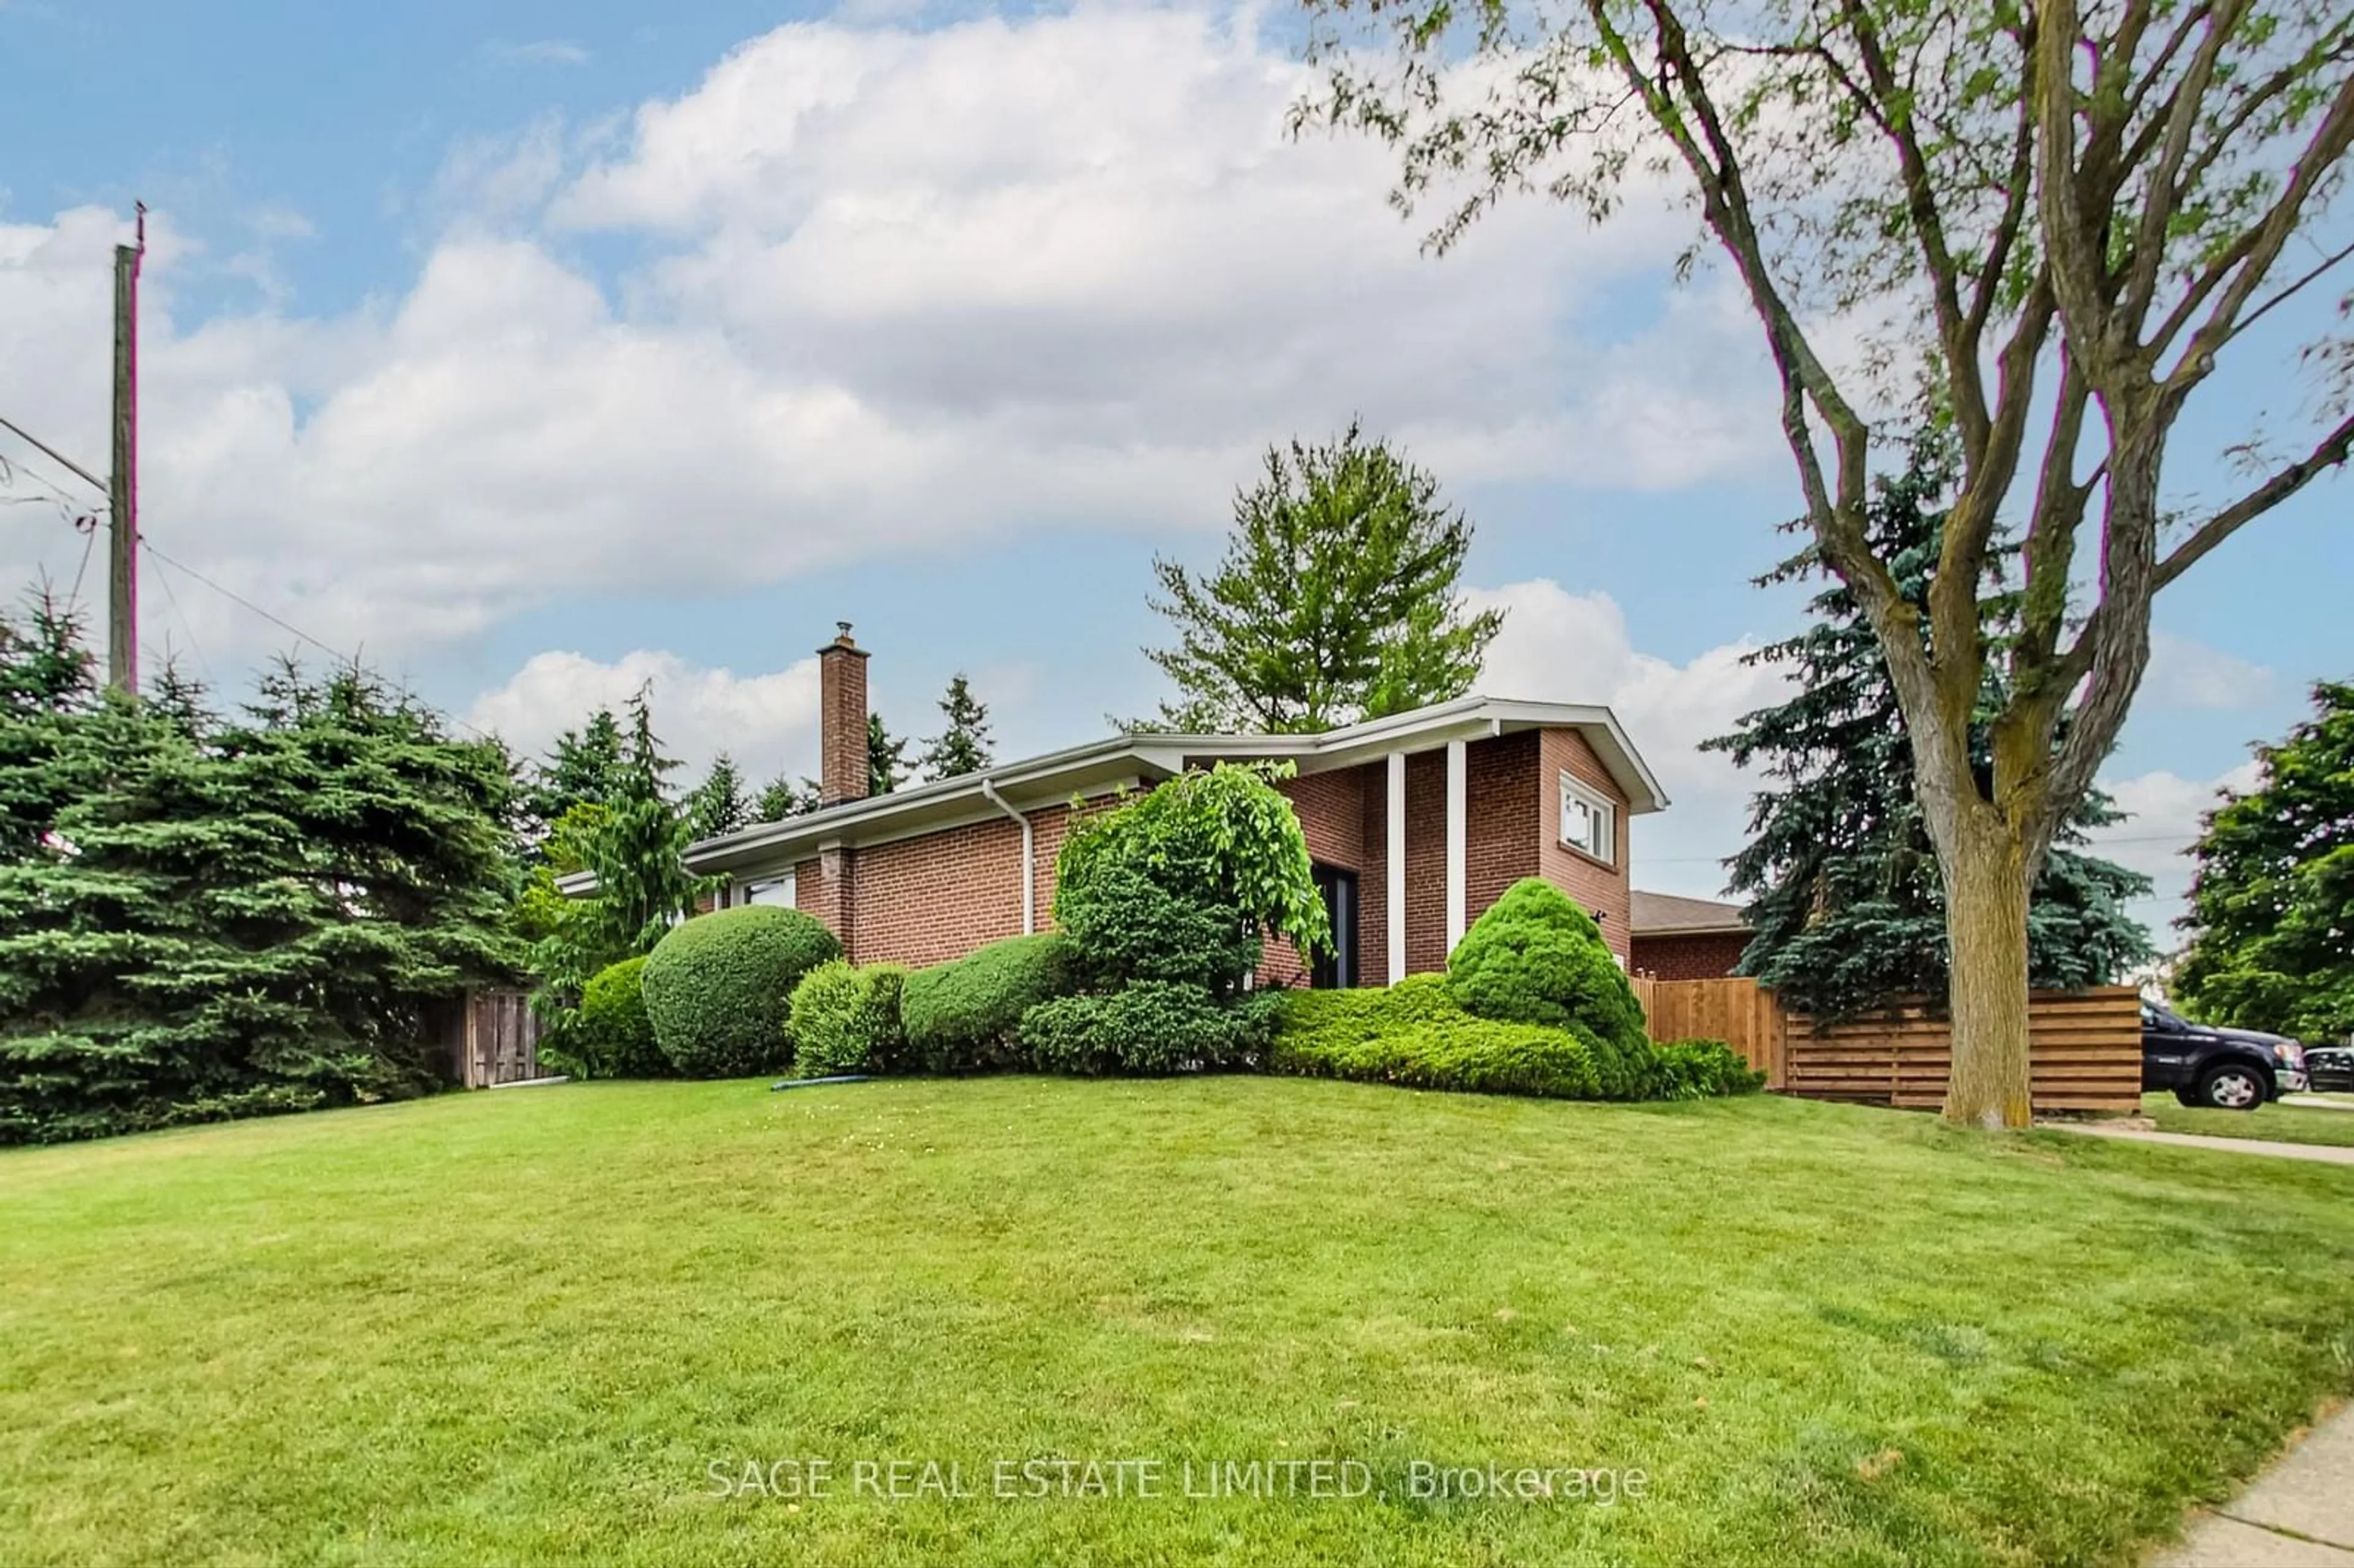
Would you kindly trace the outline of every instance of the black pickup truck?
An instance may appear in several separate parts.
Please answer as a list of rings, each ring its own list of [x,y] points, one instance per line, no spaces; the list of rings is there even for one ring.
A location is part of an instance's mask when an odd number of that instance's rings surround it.
[[[2303,1047],[2291,1039],[2264,1033],[2191,1022],[2146,1000],[2142,1004],[2143,1083],[2145,1090],[2171,1090],[2186,1106],[2249,1111],[2285,1093],[2305,1090],[2308,1084]]]

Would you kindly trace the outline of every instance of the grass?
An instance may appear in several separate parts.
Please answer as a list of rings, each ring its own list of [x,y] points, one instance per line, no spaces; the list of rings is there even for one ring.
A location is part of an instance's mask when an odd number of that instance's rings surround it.
[[[2312,1108],[2277,1102],[2269,1103],[2249,1112],[2186,1107],[2169,1092],[2145,1094],[2142,1111],[2164,1132],[2354,1148],[2354,1112]]]
[[[1635,1107],[1543,1103],[1253,1077],[1123,1084],[1007,1078],[767,1091],[759,1084],[593,1085],[481,1095],[0,1155],[0,1563],[35,1564],[822,1563],[2053,1564],[2128,1562],[2193,1501],[2221,1499],[2354,1374],[2354,1171],[2038,1133],[2000,1139],[1946,1130],[1927,1117],[1774,1099]],[[885,1500],[850,1493],[855,1460],[938,1461],[986,1493],[991,1460],[1157,1458],[1162,1496]],[[1619,1471],[1620,1501],[1436,1500],[1407,1496],[1416,1462]],[[1182,1464],[1320,1457],[1364,1465],[1377,1496],[1208,1499],[1180,1495]],[[710,1473],[794,1456],[831,1459],[838,1494],[818,1501],[714,1494]]]

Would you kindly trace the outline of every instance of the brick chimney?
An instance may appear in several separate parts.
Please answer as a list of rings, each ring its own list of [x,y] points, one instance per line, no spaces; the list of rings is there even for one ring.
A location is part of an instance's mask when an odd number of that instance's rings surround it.
[[[841,621],[837,638],[818,650],[821,665],[822,765],[820,785],[821,804],[826,806],[866,797],[869,791],[867,652],[854,645],[850,622]]]

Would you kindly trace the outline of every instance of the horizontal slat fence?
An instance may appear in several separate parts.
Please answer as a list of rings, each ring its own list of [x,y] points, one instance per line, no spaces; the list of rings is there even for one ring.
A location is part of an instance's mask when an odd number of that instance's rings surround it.
[[[1721,1038],[1768,1077],[1768,1087],[1808,1097],[1866,1101],[1904,1107],[1935,1108],[1944,1100],[1951,1063],[1950,1022],[1917,1005],[1819,1025],[1810,1017],[1782,1012],[1769,991],[1746,979],[1667,982],[1638,976],[1635,983],[1654,1039]],[[2037,991],[2030,998],[2031,1096],[2037,1110],[2133,1111],[2140,1106],[2141,1060],[2138,992],[2133,987],[2104,987],[2074,991]]]

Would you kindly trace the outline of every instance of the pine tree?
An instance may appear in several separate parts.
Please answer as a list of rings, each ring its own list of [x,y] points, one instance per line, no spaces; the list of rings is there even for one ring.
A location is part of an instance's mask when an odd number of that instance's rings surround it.
[[[1835,579],[1808,605],[1815,621],[1804,633],[1749,654],[1747,662],[1789,667],[1797,693],[1786,704],[1744,715],[1735,733],[1702,743],[1773,781],[1753,800],[1750,842],[1729,862],[1731,891],[1748,895],[1746,913],[1754,932],[1739,969],[1774,988],[1786,1006],[1827,1017],[1858,1012],[1904,996],[1946,997],[1948,969],[1944,890],[1913,785],[1913,756],[1880,647],[1851,594]],[[2086,830],[2118,820],[2107,799],[2094,790],[2069,820],[2047,858],[2030,912],[2031,980],[2035,986],[2073,987],[2108,982],[2151,954],[2147,935],[2124,906],[2149,892],[2147,878],[2083,853]],[[1923,605],[1937,555],[1952,469],[1943,443],[1931,435],[1917,442],[1903,473],[1880,479],[1867,521],[1874,550],[1890,562],[1908,599]],[[1781,564],[1760,586],[1824,576],[1811,548]],[[2007,635],[2016,600],[1990,594],[1990,637]],[[1992,768],[1987,728],[1975,733],[1981,770]],[[2002,694],[1993,690],[1980,705],[1998,712]]]
[[[868,758],[869,797],[877,797],[892,793],[907,776],[907,750],[910,743],[907,738],[891,736],[879,714],[870,712],[868,718]]]
[[[804,776],[797,783],[780,773],[765,786],[758,796],[754,808],[756,820],[762,821],[778,821],[811,812],[819,809],[822,802],[822,791],[818,781]]]
[[[752,805],[746,796],[743,779],[731,757],[724,750],[717,755],[704,780],[691,792],[685,804],[685,814],[692,838],[698,841],[735,831],[752,821]]]
[[[1235,498],[1235,529],[1216,572],[1198,579],[1179,563],[1156,558],[1155,571],[1163,594],[1150,606],[1174,624],[1176,646],[1144,651],[1175,683],[1181,695],[1141,727],[1192,731],[1314,732],[1462,696],[1477,678],[1485,650],[1501,626],[1501,610],[1468,614],[1458,588],[1473,531],[1465,514],[1440,503],[1436,477],[1394,454],[1381,441],[1365,442],[1354,422],[1336,443],[1269,448],[1261,482]]]
[[[946,724],[941,734],[927,743],[918,761],[927,778],[934,780],[980,772],[989,767],[992,760],[986,707],[972,695],[966,674],[955,673],[938,705]]]
[[[2171,980],[2177,997],[2198,1016],[2211,1022],[2337,1044],[2354,1034],[2354,683],[2321,682],[2313,688],[2314,716],[2297,725],[2279,745],[2259,747],[2260,779],[2253,790],[2225,801],[2209,814],[2197,846],[2187,949]]]
[[[357,670],[314,682],[286,665],[266,677],[240,719],[195,727],[186,701],[169,707],[114,693],[67,722],[49,764],[60,805],[34,850],[0,863],[0,1141],[73,1137],[417,1092],[434,1079],[423,1010],[471,983],[511,978],[519,954],[509,934],[508,771],[503,751],[442,735],[438,717]]]

